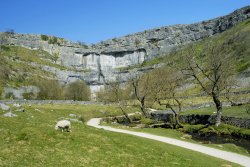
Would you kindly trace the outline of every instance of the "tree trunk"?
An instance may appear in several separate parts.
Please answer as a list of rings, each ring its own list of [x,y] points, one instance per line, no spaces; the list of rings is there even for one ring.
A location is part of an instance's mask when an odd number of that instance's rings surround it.
[[[173,125],[176,130],[177,125],[179,126],[177,127],[183,128],[183,126],[179,121],[179,113],[176,112],[171,105],[167,104],[166,107],[166,108],[170,108],[174,114],[173,116],[175,123],[174,125]]]
[[[128,115],[123,109],[120,105],[120,108],[123,114],[126,118],[128,122],[128,123],[132,123],[132,122]]]
[[[141,111],[146,118],[148,118],[148,117],[145,110],[145,98],[142,98],[140,101],[140,107]]]
[[[217,112],[216,116],[216,120],[215,125],[218,126],[221,124],[222,109],[222,104],[218,97],[218,94],[217,96],[214,92],[212,95],[213,95],[213,100],[216,106]]]
[[[176,113],[175,115],[176,123],[179,127],[179,128],[183,128],[183,126],[179,121],[179,114]]]

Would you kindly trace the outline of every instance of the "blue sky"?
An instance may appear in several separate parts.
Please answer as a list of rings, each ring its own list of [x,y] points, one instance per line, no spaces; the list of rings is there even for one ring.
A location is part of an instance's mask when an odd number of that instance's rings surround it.
[[[66,38],[75,41],[82,41],[88,43],[95,43],[99,41],[122,36],[131,33],[139,32],[144,30],[167,25],[192,23],[213,18],[227,14],[246,5],[250,5],[250,0],[1,0],[0,21],[0,31],[4,31],[7,29],[14,29],[17,33],[48,34]]]

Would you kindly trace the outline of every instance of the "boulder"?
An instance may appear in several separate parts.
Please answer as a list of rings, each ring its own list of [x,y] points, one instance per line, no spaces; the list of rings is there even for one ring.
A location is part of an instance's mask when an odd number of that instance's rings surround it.
[[[6,113],[2,116],[7,117],[16,117],[18,115],[11,113],[13,112],[10,112]]]
[[[2,103],[0,103],[0,108],[3,110],[7,111],[11,108],[10,107]]]

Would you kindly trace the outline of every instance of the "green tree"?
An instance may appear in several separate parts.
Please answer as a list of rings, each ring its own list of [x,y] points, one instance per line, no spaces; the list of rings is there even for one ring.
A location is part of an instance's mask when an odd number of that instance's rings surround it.
[[[41,39],[44,41],[48,41],[49,39],[50,38],[46,35],[41,35]]]
[[[64,92],[65,99],[72,100],[82,101],[86,101],[90,100],[90,89],[88,85],[83,81],[79,80],[76,81],[71,83],[66,86]]]
[[[44,78],[33,78],[33,82],[32,80],[31,83],[39,88],[39,92],[37,98],[37,99],[46,100],[58,100],[63,99],[63,92],[62,88],[57,80],[50,79]]]

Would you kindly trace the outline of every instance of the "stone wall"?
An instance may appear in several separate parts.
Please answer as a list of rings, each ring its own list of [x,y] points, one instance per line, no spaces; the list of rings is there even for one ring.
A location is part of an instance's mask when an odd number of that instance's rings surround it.
[[[194,125],[199,124],[204,124],[214,123],[215,121],[215,115],[211,116],[209,115],[191,114],[189,115],[180,115],[179,118],[180,122]],[[250,119],[246,119],[240,118],[230,117],[222,116],[222,120],[221,118],[222,123],[223,123],[239,127],[244,128],[250,128]],[[171,119],[173,114],[171,113],[165,113],[159,112],[161,113],[153,112],[155,113],[151,113],[152,118],[158,121],[171,122]]]

